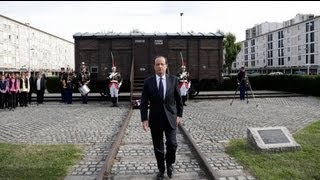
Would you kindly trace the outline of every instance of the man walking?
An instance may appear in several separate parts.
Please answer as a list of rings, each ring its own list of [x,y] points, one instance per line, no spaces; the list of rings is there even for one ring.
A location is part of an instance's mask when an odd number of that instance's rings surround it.
[[[162,56],[155,57],[154,63],[155,75],[145,79],[142,94],[140,111],[143,128],[146,132],[150,127],[154,150],[159,171],[157,175],[157,179],[161,179],[164,177],[165,167],[167,167],[167,174],[170,179],[172,177],[173,169],[172,163],[175,163],[177,146],[176,134],[177,128],[182,118],[183,108],[177,77],[166,74],[167,66],[166,58]],[[163,141],[164,133],[166,140],[166,152],[165,154]],[[150,111],[148,116],[148,105],[150,105]]]

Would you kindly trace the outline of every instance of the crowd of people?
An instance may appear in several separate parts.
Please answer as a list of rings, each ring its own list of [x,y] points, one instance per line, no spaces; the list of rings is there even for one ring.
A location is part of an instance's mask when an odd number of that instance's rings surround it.
[[[43,104],[43,97],[45,92],[46,86],[46,75],[42,72],[37,73],[37,77],[35,78],[31,76],[31,72],[13,73],[11,73],[7,73],[1,74],[0,85],[0,109],[6,109],[13,110],[17,107],[26,107],[31,104],[32,98],[32,93],[36,93],[37,97],[37,104]]]

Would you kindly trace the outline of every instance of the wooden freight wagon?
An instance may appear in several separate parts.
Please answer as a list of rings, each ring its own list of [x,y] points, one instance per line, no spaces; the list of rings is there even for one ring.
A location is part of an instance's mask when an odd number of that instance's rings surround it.
[[[142,88],[143,80],[150,75],[154,74],[154,59],[158,54],[166,57],[168,61],[168,73],[176,75],[180,71],[181,63],[181,53],[192,81],[192,85],[190,91],[190,95],[195,95],[202,90],[206,90],[208,83],[214,83],[219,84],[222,79],[223,47],[223,35],[216,33],[159,33],[114,33],[110,34],[106,33],[78,33],[73,36],[75,40],[75,69],[79,71],[81,62],[88,64],[92,79],[91,87],[102,94],[105,94],[107,87],[107,78],[112,66],[112,52],[117,69],[121,74],[123,78],[123,84],[120,89],[120,92],[127,92],[135,93],[140,94]]]

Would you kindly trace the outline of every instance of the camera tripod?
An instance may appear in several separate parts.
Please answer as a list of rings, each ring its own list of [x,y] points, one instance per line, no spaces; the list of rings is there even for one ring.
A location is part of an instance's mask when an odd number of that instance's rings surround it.
[[[248,93],[248,89],[250,90],[254,100],[256,102],[254,93],[253,93],[251,85],[249,80],[247,76],[245,80],[246,81],[245,84],[245,88],[244,86],[245,90],[245,95],[247,99],[247,105],[249,102]],[[235,92],[231,102],[230,105],[231,107],[232,105],[232,104],[235,98],[237,92],[240,88],[241,85],[239,83],[238,85]],[[256,103],[256,107],[258,107],[258,103]]]

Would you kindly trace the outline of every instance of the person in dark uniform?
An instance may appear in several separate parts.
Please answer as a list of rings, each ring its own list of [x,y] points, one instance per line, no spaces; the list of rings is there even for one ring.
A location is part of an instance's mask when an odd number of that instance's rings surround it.
[[[64,91],[65,95],[65,100],[67,104],[72,104],[73,96],[74,83],[75,79],[74,81],[74,76],[73,72],[70,71],[70,73],[68,70],[67,74],[68,72],[67,78],[63,80],[65,85]]]
[[[247,75],[244,67],[241,67],[241,68],[237,75],[237,82],[240,93],[240,100],[245,100],[245,93],[247,86]]]
[[[179,86],[182,99],[183,105],[186,106],[185,101],[186,103],[187,98],[187,94],[191,84],[189,78],[189,74],[186,70],[186,66],[182,65],[181,68],[181,70],[177,75],[179,82]]]
[[[35,83],[35,88],[37,96],[37,104],[43,104],[44,95],[46,88],[46,83],[45,79],[44,79],[42,74],[39,72],[38,72],[37,76],[37,80],[36,78],[34,85]]]
[[[175,76],[166,74],[167,65],[166,58],[162,56],[155,57],[154,66],[156,74],[144,80],[143,89],[141,99],[140,111],[143,129],[147,131],[150,127],[154,150],[159,171],[157,175],[157,179],[163,179],[165,170],[167,166],[167,174],[170,179],[172,177],[173,169],[173,163],[175,163],[177,146],[178,146],[176,138],[177,127],[181,120],[183,112],[183,107],[177,77]],[[163,143],[164,133],[166,140],[166,152],[164,149],[164,141]],[[148,113],[148,105],[150,109],[149,116]]]
[[[34,85],[35,87],[34,82],[35,81],[33,76],[32,75],[31,71],[28,71],[27,74],[27,79],[29,80],[30,88],[28,94],[28,104],[31,105],[32,99],[32,94],[34,91]]]
[[[8,84],[5,78],[5,75],[2,74],[0,77],[1,77],[0,82],[0,109],[4,109],[5,107],[6,100],[7,84]]]
[[[66,87],[67,77],[67,71],[66,73],[65,68],[61,68],[61,71],[59,75],[59,81],[60,79],[59,83],[61,95],[62,101],[62,103],[66,103],[66,91],[67,85]]]
[[[82,62],[81,71],[78,75],[78,83],[81,89],[82,88],[84,87],[82,86],[86,86],[86,88],[90,88],[87,86],[89,86],[90,80],[90,73],[87,67],[84,62]],[[81,93],[82,101],[83,104],[87,104],[88,100],[88,96],[89,92],[85,92],[87,93]]]

